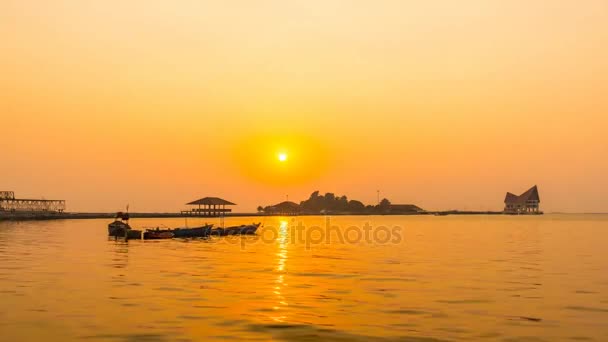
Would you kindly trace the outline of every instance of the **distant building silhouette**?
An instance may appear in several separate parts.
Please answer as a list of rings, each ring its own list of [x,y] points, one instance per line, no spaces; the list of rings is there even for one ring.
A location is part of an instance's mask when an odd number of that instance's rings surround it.
[[[412,214],[425,212],[425,210],[415,205],[411,204],[390,204],[389,209],[388,207],[388,212],[393,213]]]
[[[285,201],[278,204],[264,208],[264,212],[267,214],[280,215],[298,215],[301,211],[301,207],[299,204],[289,201]]]
[[[539,208],[540,200],[538,189],[536,185],[531,188],[522,194],[518,196],[509,192],[508,191],[504,200],[505,204],[504,213],[509,214],[541,214],[540,207]]]
[[[222,216],[232,211],[231,209],[227,209],[226,206],[236,205],[236,204],[226,200],[216,197],[207,197],[188,203],[185,205],[196,206],[190,210],[181,211],[182,215],[187,216]]]

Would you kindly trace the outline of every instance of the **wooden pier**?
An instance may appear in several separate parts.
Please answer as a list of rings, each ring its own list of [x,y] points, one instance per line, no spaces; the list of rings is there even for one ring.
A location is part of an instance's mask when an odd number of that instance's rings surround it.
[[[0,191],[0,211],[9,212],[27,212],[29,213],[34,212],[61,213],[65,211],[66,205],[65,200],[30,199],[25,199],[15,198],[14,191]]]

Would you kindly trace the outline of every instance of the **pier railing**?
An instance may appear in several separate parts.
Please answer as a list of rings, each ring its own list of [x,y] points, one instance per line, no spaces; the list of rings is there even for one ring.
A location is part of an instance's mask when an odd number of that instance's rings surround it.
[[[232,212],[232,209],[218,208],[203,208],[199,209],[198,208],[194,209],[181,211],[182,216],[219,216]]]
[[[46,200],[24,199],[11,199],[0,199],[0,211],[26,211],[37,212],[41,211],[54,212],[63,212],[66,208],[65,200]]]

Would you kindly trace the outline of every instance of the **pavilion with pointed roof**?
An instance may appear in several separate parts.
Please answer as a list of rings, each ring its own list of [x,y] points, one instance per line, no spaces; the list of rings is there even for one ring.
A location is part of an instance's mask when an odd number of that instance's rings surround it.
[[[504,213],[509,214],[541,214],[540,207],[539,208],[540,201],[539,192],[536,185],[531,188],[519,196],[509,192],[507,192],[504,202],[505,204]]]
[[[209,217],[218,216],[223,216],[227,213],[232,212],[232,209],[227,209],[226,206],[235,205],[236,204],[218,197],[206,197],[187,203],[187,205],[195,206],[191,210],[181,211],[182,215],[189,216],[205,216]]]

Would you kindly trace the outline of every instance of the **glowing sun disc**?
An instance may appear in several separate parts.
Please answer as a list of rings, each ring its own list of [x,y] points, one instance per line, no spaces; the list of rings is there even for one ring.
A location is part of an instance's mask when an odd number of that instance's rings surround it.
[[[278,160],[282,162],[286,161],[287,159],[287,154],[285,153],[280,153],[278,156]]]

